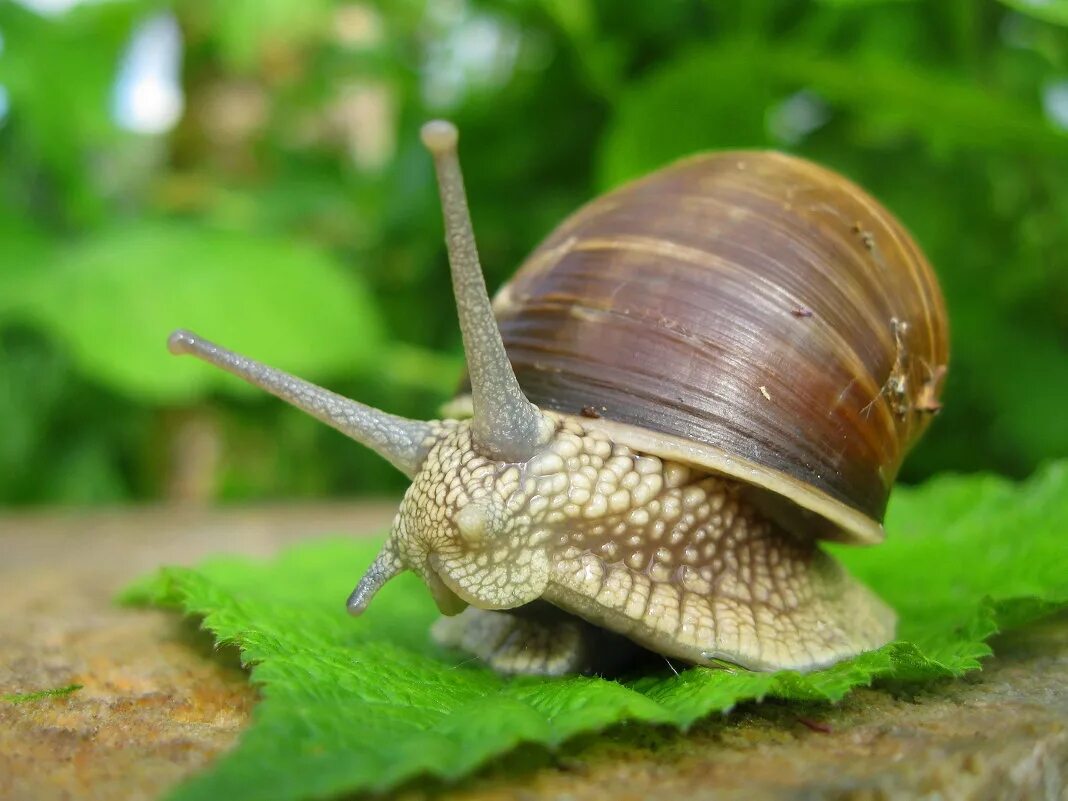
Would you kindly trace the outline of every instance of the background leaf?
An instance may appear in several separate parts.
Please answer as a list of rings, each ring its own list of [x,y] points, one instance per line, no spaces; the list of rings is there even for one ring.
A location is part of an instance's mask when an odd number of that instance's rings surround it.
[[[0,57],[0,84],[4,87],[7,105],[17,108],[17,124],[2,133],[24,158],[5,165],[0,174],[0,184],[16,180],[24,192],[16,203],[58,215],[65,224],[98,222],[105,209],[100,173],[107,150],[123,137],[108,117],[109,99],[121,53],[137,17],[149,4],[129,1],[80,5],[66,14],[61,25],[13,2],[0,3],[0,30],[3,34],[3,51]]]
[[[1005,5],[1020,13],[1040,19],[1045,21],[1068,26],[1068,0],[998,0]]]
[[[1008,97],[945,73],[889,61],[876,55],[830,58],[817,52],[771,45],[746,43],[711,50],[699,49],[666,63],[624,93],[608,129],[601,155],[601,186],[610,187],[687,154],[711,149],[777,144],[768,123],[768,108],[801,88],[851,117],[850,122],[884,138],[915,137],[934,150],[980,148],[984,150],[1029,148],[1068,156],[1068,132],[1058,130],[1038,111]]]
[[[37,270],[35,280],[23,279],[21,304],[8,312],[42,327],[66,345],[85,374],[122,391],[154,399],[192,398],[213,387],[248,393],[247,385],[194,362],[162,358],[168,333],[185,326],[239,350],[254,353],[284,369],[298,365],[310,376],[355,369],[374,357],[381,347],[382,333],[378,312],[365,290],[326,255],[307,245],[179,224],[147,222],[100,233],[92,242],[65,249],[49,271]]]
[[[422,772],[453,780],[524,741],[556,746],[571,736],[626,720],[686,726],[705,714],[766,697],[812,701],[836,701],[852,688],[879,679],[916,681],[961,675],[991,652],[985,640],[1000,628],[1019,625],[1068,603],[1068,463],[1057,463],[1019,487],[993,477],[941,478],[915,491],[899,491],[892,502],[887,543],[874,549],[837,549],[838,555],[900,611],[900,641],[827,669],[806,675],[695,668],[612,681],[594,677],[507,679],[430,643],[426,631],[436,614],[426,592],[410,574],[388,584],[366,614],[355,622],[344,615],[340,602],[374,554],[376,543],[345,541],[315,542],[289,551],[271,563],[219,558],[196,568],[170,568],[126,591],[126,601],[171,606],[199,616],[220,641],[237,643],[265,697],[236,750],[172,794],[174,799],[302,799],[389,788]]]
[[[1068,37],[1062,24],[1064,0],[766,0],[613,4],[599,0],[400,0],[384,3],[326,0],[114,0],[79,3],[64,13],[40,14],[19,2],[0,2],[0,431],[0,463],[20,467],[0,488],[0,503],[87,503],[169,499],[190,502],[386,492],[404,488],[397,472],[269,400],[259,400],[206,369],[172,360],[137,319],[151,311],[191,326],[202,315],[207,334],[377,406],[411,417],[433,417],[455,386],[461,356],[431,165],[417,137],[421,121],[447,115],[461,126],[465,177],[488,283],[496,289],[552,228],[607,187],[700,149],[778,147],[811,158],[855,179],[899,216],[929,256],[947,297],[952,343],[944,412],[905,464],[901,479],[915,483],[944,470],[1000,472],[1018,478],[1068,451],[1068,418],[1060,412],[1068,383]],[[220,300],[182,289],[174,274],[152,279],[157,252],[193,252],[200,236],[202,270],[186,267],[204,289],[238,291],[257,278],[233,259],[271,249],[280,279],[314,261],[317,289],[290,281],[284,315],[247,292],[247,322]],[[75,285],[99,308],[79,311],[80,332],[74,333],[60,299]],[[150,81],[133,54],[161,56]],[[126,290],[94,292],[97,280],[125,284]],[[219,454],[215,461],[178,458],[193,452]],[[124,268],[108,263],[108,248],[126,259]],[[172,115],[138,128],[155,111]]]

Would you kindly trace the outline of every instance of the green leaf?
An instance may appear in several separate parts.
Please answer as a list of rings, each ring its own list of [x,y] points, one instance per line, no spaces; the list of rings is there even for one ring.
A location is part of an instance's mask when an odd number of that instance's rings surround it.
[[[164,343],[174,328],[189,328],[217,342],[308,377],[335,372],[349,372],[375,358],[381,349],[381,325],[372,299],[360,284],[322,251],[293,242],[169,223],[147,222],[108,231],[73,246],[20,281],[21,298],[5,311],[40,327],[70,350],[84,374],[123,392],[157,400],[187,400],[214,387],[244,392],[245,384],[192,360],[170,358]]]
[[[825,670],[805,675],[792,672],[768,674],[731,669],[690,668],[611,681],[595,677],[505,679],[463,657],[431,645],[426,632],[436,614],[426,592],[410,573],[387,586],[362,618],[353,621],[343,613],[342,600],[375,552],[377,543],[350,540],[317,542],[298,547],[267,563],[218,558],[195,568],[168,568],[127,591],[125,601],[174,607],[199,616],[221,642],[237,643],[264,698],[236,750],[172,794],[174,799],[295,799],[328,797],[359,790],[383,790],[422,773],[453,780],[524,741],[556,746],[571,736],[631,720],[685,727],[702,716],[764,697],[829,702],[877,679],[924,680],[963,674],[991,652],[985,640],[1000,628],[1018,625],[1068,603],[1068,462],[1054,464],[1020,487],[992,477],[942,478],[916,490],[899,489],[889,514],[889,541],[875,549],[835,549],[851,568],[895,605],[901,614],[900,641]]]
[[[0,3],[0,28],[3,34],[3,52],[0,58],[0,83],[10,96],[9,127],[13,141],[12,163],[3,164],[4,171],[22,171],[33,190],[31,197],[20,196],[13,206],[25,204],[40,214],[42,198],[56,198],[73,220],[97,219],[103,210],[100,195],[105,152],[120,139],[121,133],[109,116],[109,103],[121,55],[136,22],[153,4],[147,0],[117,0],[106,3],[81,3],[59,16],[41,15],[17,3]],[[53,186],[37,172],[42,166],[57,185]]]
[[[915,2],[915,0],[818,0],[819,3],[826,6],[847,8],[868,6],[884,4]]]
[[[2,696],[4,701],[14,704],[18,704],[59,697],[63,697],[71,694],[83,688],[82,684],[71,684],[63,687],[54,688],[24,693],[5,694]]]
[[[327,31],[332,6],[325,0],[227,0],[227,2],[210,4],[200,11],[203,15],[202,24],[213,32],[214,37],[218,40],[227,65],[239,72],[252,72],[269,49],[295,49]]]
[[[609,187],[687,154],[714,148],[774,145],[767,132],[766,117],[775,102],[800,89],[815,94],[880,136],[914,136],[937,151],[953,149],[1028,151],[1068,155],[1068,135],[1054,128],[1037,107],[955,76],[894,61],[873,54],[830,58],[795,45],[777,46],[756,42],[682,54],[633,86],[622,98],[606,134],[601,154],[600,183]]]
[[[0,249],[0,325],[11,310],[18,308],[27,291],[26,285],[33,280],[34,271],[51,258],[53,246],[49,243],[46,233],[25,220],[13,215],[0,216],[0,241],[3,245]]]
[[[1004,5],[1022,14],[1051,23],[1068,26],[1068,0],[998,0]]]

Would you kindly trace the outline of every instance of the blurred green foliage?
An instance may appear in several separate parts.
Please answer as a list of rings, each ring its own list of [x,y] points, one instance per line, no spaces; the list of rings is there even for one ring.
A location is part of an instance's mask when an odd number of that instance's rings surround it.
[[[198,365],[169,359],[163,346],[168,330],[181,325],[395,413],[429,417],[454,386],[461,360],[431,169],[416,137],[422,120],[445,114],[461,125],[468,188],[489,282],[497,286],[555,223],[603,189],[696,150],[725,147],[774,147],[800,153],[848,174],[886,203],[912,229],[940,273],[950,310],[953,342],[945,410],[905,468],[907,480],[945,469],[1027,474],[1042,460],[1068,453],[1068,7],[1064,0],[680,0],[622,4],[608,0],[127,0],[85,4],[51,17],[7,0],[0,1],[0,81],[9,102],[0,132],[0,503],[97,502],[153,497],[240,498],[394,491],[404,482],[378,459],[313,421]],[[173,130],[149,134],[127,131],[115,121],[116,83],[136,32],[161,14],[172,14],[181,32],[184,111]]]

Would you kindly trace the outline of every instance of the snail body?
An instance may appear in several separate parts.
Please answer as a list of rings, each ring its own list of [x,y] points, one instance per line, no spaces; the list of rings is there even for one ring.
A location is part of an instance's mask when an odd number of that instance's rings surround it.
[[[422,133],[437,168],[455,294],[469,370],[471,418],[425,422],[395,417],[308,384],[181,331],[171,336],[171,350],[196,354],[288,400],[382,454],[412,478],[389,539],[348,600],[349,611],[360,614],[383,583],[408,568],[421,575],[444,617],[433,629],[438,641],[470,651],[503,672],[560,673],[598,668],[606,649],[590,644],[608,635],[613,653],[630,643],[696,664],[731,663],[758,670],[819,668],[892,639],[894,613],[818,547],[820,538],[870,544],[882,540],[882,512],[904,454],[934,412],[947,358],[945,314],[934,274],[905,231],[878,203],[840,176],[792,156],[759,152],[705,154],[677,163],[589,203],[553,232],[490,303],[475,249],[451,124],[429,123]]]

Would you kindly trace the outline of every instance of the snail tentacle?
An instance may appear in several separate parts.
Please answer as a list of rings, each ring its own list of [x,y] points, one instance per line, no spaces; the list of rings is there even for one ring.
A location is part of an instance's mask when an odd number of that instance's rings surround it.
[[[472,389],[475,444],[482,453],[498,461],[521,462],[533,456],[552,434],[547,422],[522,391],[506,353],[496,319],[493,313],[480,263],[457,153],[458,134],[454,125],[444,121],[432,121],[422,128],[422,140],[433,156],[439,186],[454,293]]]
[[[350,595],[346,605],[350,614],[357,616],[363,613],[374,596],[388,581],[401,573],[406,569],[391,540],[387,540],[383,547]]]
[[[177,330],[168,339],[168,347],[175,355],[188,354],[214,365],[280,398],[373,450],[410,478],[418,471],[434,441],[436,428],[434,424],[395,416],[350,399],[220,346],[189,331]]]

